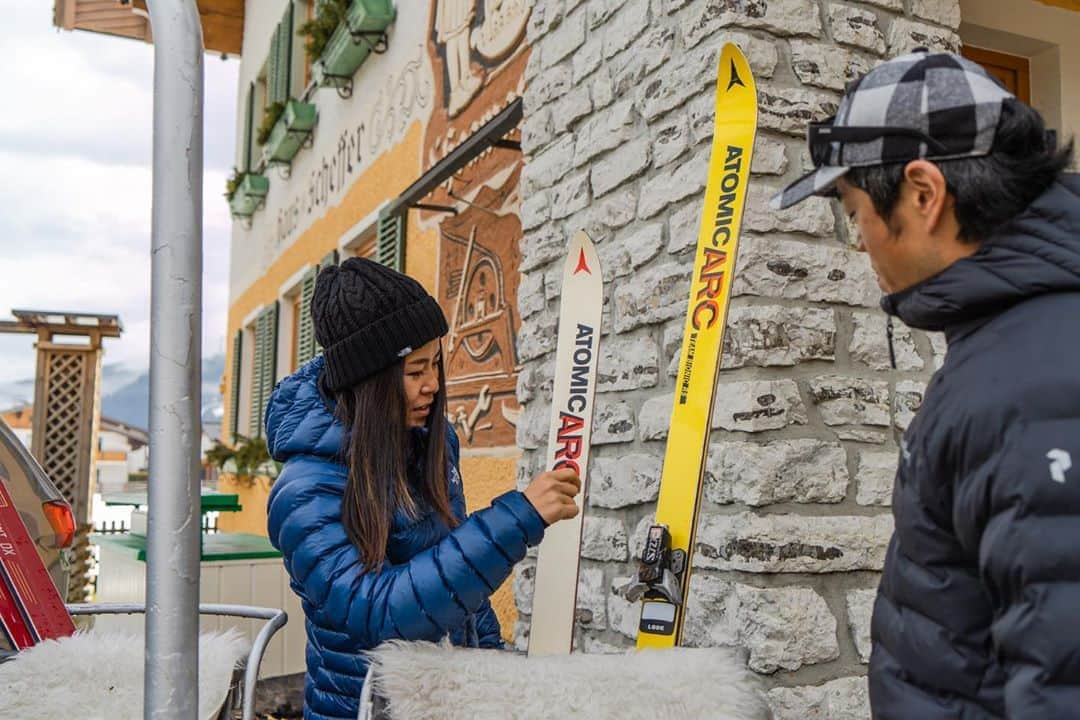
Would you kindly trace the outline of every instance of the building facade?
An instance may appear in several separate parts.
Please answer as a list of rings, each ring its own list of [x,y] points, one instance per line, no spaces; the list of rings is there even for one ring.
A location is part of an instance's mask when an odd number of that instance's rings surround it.
[[[418,278],[441,302],[452,327],[446,345],[450,416],[462,440],[464,482],[473,507],[540,472],[547,438],[562,255],[573,232],[584,228],[597,243],[607,280],[590,494],[586,513],[576,646],[588,653],[617,651],[632,646],[638,612],[617,590],[632,573],[657,494],[710,145],[716,56],[722,43],[736,41],[749,58],[758,80],[760,126],[713,427],[686,636],[689,645],[739,645],[765,684],[779,718],[867,718],[866,672],[872,602],[892,524],[889,507],[899,434],[918,410],[926,383],[947,352],[943,338],[897,327],[897,370],[891,369],[879,292],[867,259],[853,249],[851,230],[833,202],[820,198],[783,213],[766,208],[771,192],[808,168],[804,137],[806,121],[832,115],[846,82],[886,58],[919,46],[960,49],[988,67],[1040,110],[1064,137],[1080,128],[1080,86],[1066,71],[1079,63],[1080,2],[1072,0],[544,0],[397,0],[393,20],[348,39],[371,50],[350,73],[334,72],[340,57],[305,57],[298,28],[314,11],[305,1],[247,1],[243,27],[237,167],[252,177],[234,199],[226,434],[255,434],[272,385],[317,351],[306,312],[317,268],[355,254],[378,257]],[[533,568],[529,560],[497,603],[506,629],[520,648],[527,644]],[[344,54],[332,36],[323,53]],[[293,142],[277,126],[292,124]]]
[[[351,37],[340,25],[320,53],[306,50],[305,22],[319,21],[315,2],[249,2],[245,17],[239,93],[237,169],[247,179],[230,203],[237,217],[232,238],[226,424],[223,434],[260,435],[262,414],[274,384],[317,353],[308,307],[318,269],[354,255],[376,257],[418,278],[440,302],[452,327],[445,343],[449,417],[463,443],[462,468],[470,507],[477,507],[513,487],[519,451],[514,440],[521,407],[517,397],[520,315],[517,305],[522,228],[519,217],[522,158],[518,130],[528,49],[525,39],[529,8],[525,0],[432,2],[361,1],[353,4],[347,21],[357,32]],[[516,615],[508,585],[494,599],[509,633]],[[275,102],[287,106],[275,126]],[[244,193],[264,187],[264,196],[247,198]]]

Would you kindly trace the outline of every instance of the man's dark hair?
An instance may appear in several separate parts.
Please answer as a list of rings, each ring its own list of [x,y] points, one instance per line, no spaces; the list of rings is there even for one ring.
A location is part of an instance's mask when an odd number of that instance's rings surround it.
[[[933,162],[939,167],[946,181],[948,190],[955,198],[957,219],[960,226],[960,241],[979,242],[989,237],[1018,215],[1046,190],[1071,161],[1073,141],[1058,149],[1053,133],[1048,132],[1041,114],[1019,100],[1007,100],[1004,104],[991,153],[985,156]],[[879,166],[852,168],[845,176],[846,181],[868,193],[878,214],[887,221],[899,197],[906,162]]]

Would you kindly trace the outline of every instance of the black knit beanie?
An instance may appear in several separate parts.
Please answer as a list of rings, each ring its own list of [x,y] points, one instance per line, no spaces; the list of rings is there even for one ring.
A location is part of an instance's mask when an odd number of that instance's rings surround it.
[[[324,349],[325,365],[324,387],[333,392],[353,387],[369,376],[391,365],[414,350],[448,333],[448,324],[438,302],[415,280],[367,258],[349,258],[339,266],[328,266],[318,275],[311,305],[311,312],[316,339]]]

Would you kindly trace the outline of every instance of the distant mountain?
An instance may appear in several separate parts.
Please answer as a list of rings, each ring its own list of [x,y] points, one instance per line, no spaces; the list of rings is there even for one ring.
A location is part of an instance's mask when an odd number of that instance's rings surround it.
[[[5,409],[25,404],[29,404],[33,402],[34,380],[30,378],[7,383],[0,385],[0,409]]]
[[[117,363],[105,363],[102,370],[102,386],[101,391],[103,396],[111,395],[126,386],[136,381],[140,376],[145,374],[147,368],[132,367]]]
[[[102,415],[144,429],[148,429],[149,401],[149,376],[147,370],[115,364],[105,364],[102,371]],[[219,392],[219,383],[224,371],[225,358],[222,354],[203,359],[203,375],[201,391],[202,403],[202,417],[204,424],[220,423],[223,416],[223,398]],[[7,383],[0,384],[0,410],[33,402],[34,380],[30,378]]]
[[[148,429],[149,385],[149,379],[148,374],[142,373],[110,393],[102,395],[102,415],[144,429]]]
[[[225,366],[225,354],[219,354],[214,356],[203,358],[202,383],[202,420],[204,424],[220,424],[224,417],[224,398],[219,389]]]
[[[149,372],[143,372],[110,393],[102,395],[102,415],[143,428],[149,428]],[[219,383],[224,371],[225,357],[221,354],[203,359],[202,390],[202,421],[210,423],[219,422],[223,415],[223,398],[219,392]]]

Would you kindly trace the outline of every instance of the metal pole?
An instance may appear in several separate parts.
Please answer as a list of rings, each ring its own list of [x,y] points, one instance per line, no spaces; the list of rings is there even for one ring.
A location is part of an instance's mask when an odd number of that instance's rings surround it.
[[[147,545],[147,596],[144,719],[149,720],[192,720],[198,716],[198,615],[201,525],[199,476],[201,356],[203,109],[203,46],[200,19],[195,0],[148,0],[154,47],[154,95],[150,399],[149,523]]]

